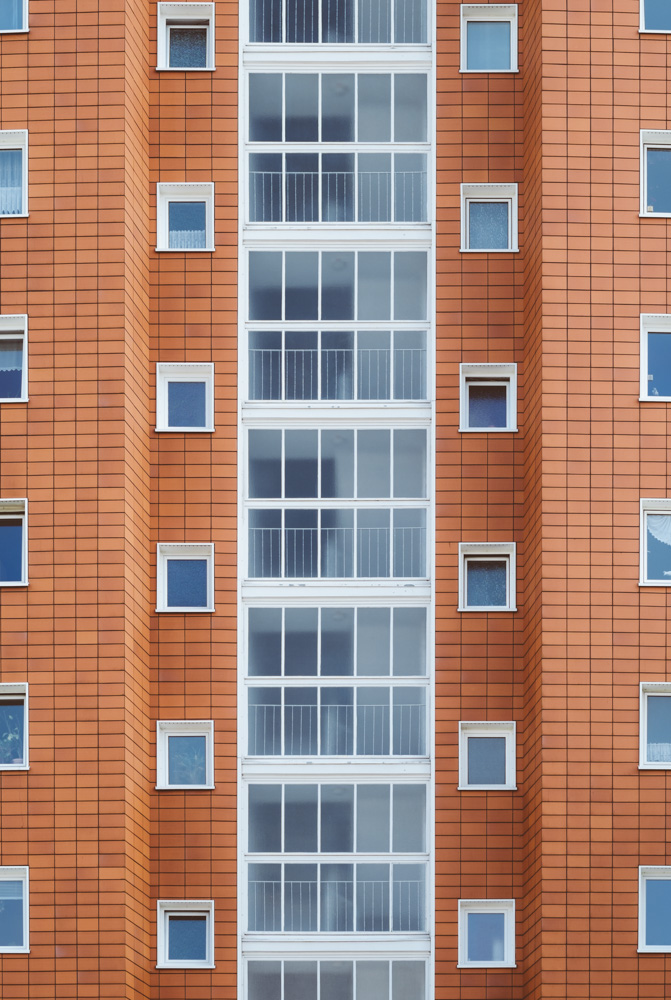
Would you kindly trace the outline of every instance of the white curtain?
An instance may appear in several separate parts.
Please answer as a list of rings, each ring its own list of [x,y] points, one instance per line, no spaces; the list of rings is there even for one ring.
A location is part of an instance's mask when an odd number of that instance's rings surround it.
[[[671,545],[671,515],[667,514],[647,514],[647,524],[648,530],[655,539],[667,545]]]
[[[661,743],[648,743],[648,762],[671,762],[671,743]]]
[[[9,215],[20,214],[22,210],[22,150],[17,149],[0,150],[0,215]]]
[[[169,236],[169,245],[171,249],[204,249],[206,245],[205,235],[205,231],[201,229],[197,230],[179,230],[171,229]]]
[[[15,340],[3,342],[0,338],[0,371],[20,371],[22,368],[22,342]]]

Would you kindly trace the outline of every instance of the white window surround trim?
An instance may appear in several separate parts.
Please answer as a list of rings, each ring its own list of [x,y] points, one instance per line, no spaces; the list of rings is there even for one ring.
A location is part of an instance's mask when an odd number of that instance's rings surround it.
[[[659,29],[649,29],[645,27],[645,8],[644,10],[645,0],[639,0],[640,21],[639,26],[639,33],[663,35],[671,34],[671,25],[667,30]]]
[[[671,770],[671,761],[651,762],[647,760],[647,699],[649,695],[666,695],[671,696],[671,682],[648,682],[642,681],[640,685],[639,745],[639,770]]]
[[[157,71],[166,72],[212,72],[216,69],[215,62],[215,3],[183,3],[159,2],[157,6]],[[171,67],[169,63],[168,22],[184,22],[187,26],[195,21],[207,21],[207,65],[203,67]]]
[[[19,581],[0,581],[0,588],[11,587],[22,587],[27,586],[29,582],[28,565],[28,502],[27,498],[6,498],[0,500],[0,515],[21,515],[23,520],[22,541],[22,579]]]
[[[4,764],[0,763],[0,771],[29,771],[29,718],[28,695],[28,683],[4,683],[0,685],[0,705],[5,698],[12,699],[10,698],[22,697],[24,704],[24,758],[22,764]]]
[[[0,946],[0,954],[26,954],[30,952],[29,939],[29,866],[0,866],[0,881],[23,881],[23,939],[24,943],[21,947],[11,946]]]
[[[640,387],[639,400],[647,402],[664,402],[671,401],[671,396],[653,396],[648,394],[648,334],[658,332],[671,334],[671,314],[640,314]]]
[[[516,542],[459,542],[459,604],[457,610],[461,612],[483,612],[495,613],[516,611]],[[507,598],[507,606],[469,606],[466,602],[466,559],[471,556],[502,557],[507,558]]]
[[[459,780],[458,791],[480,791],[489,790],[508,791],[517,789],[516,778],[516,723],[512,721],[459,721]],[[487,737],[503,736],[506,741],[506,780],[504,784],[468,784],[468,740],[470,736]]]
[[[0,34],[11,34],[28,33],[29,29],[29,0],[22,0],[23,22],[23,27],[16,29],[4,29],[0,30]]]
[[[158,182],[156,200],[157,236],[156,252],[165,253],[206,253],[215,251],[214,240],[214,182]],[[206,233],[206,246],[202,248],[169,248],[168,207],[170,202],[195,202],[205,201]]]
[[[518,239],[518,183],[462,183],[460,187],[461,195],[461,241],[460,253],[504,253],[519,252]],[[500,203],[506,201],[509,205],[509,246],[505,248],[484,249],[471,249],[468,245],[468,205],[470,201]]]
[[[671,953],[671,946],[650,946],[645,943],[646,930],[645,897],[645,883],[649,880],[671,880],[671,866],[639,865],[638,904],[638,953]]]
[[[671,130],[640,130],[640,205],[639,216],[646,218],[671,218],[671,213],[655,212],[647,212],[647,185],[646,152],[648,148],[668,148],[671,152]]]
[[[214,900],[196,900],[157,900],[157,959],[156,968],[189,969],[215,968],[214,955]],[[207,915],[207,957],[205,961],[169,961],[167,957],[168,939],[167,929],[169,916],[181,913],[198,913]]]
[[[459,431],[469,433],[504,433],[517,432],[517,365],[513,363],[460,363],[460,424]],[[507,425],[503,427],[488,428],[482,427],[469,427],[468,422],[468,401],[467,386],[468,380],[473,378],[495,382],[507,382]]]
[[[0,149],[20,149],[22,153],[22,212],[14,214],[0,214],[0,219],[14,219],[25,218],[29,216],[28,199],[28,129],[23,130],[0,130]]]
[[[162,433],[205,433],[214,431],[214,363],[157,363],[156,370],[156,431]],[[206,387],[206,406],[205,427],[181,427],[168,425],[168,393],[167,388],[170,381],[186,382],[204,382]]]
[[[0,316],[0,338],[13,339],[21,339],[23,344],[23,364],[21,393],[20,397],[0,397],[0,403],[22,403],[28,401],[28,320],[27,314],[5,314]]]
[[[157,774],[156,789],[165,790],[193,790],[214,789],[214,763],[213,756],[214,724],[213,720],[157,720],[156,747],[156,764]],[[182,785],[169,782],[168,749],[169,735],[204,735],[206,739],[205,759],[206,765],[206,784],[188,784]]]
[[[163,613],[214,613],[214,543],[159,543],[157,545],[157,605],[155,611]],[[167,560],[179,558],[190,559],[196,557],[205,557],[207,561],[207,591],[208,603],[206,607],[176,607],[167,605]]]
[[[457,968],[516,968],[515,955],[515,899],[458,899],[458,957]],[[492,912],[503,913],[505,922],[504,953],[504,959],[500,961],[489,962],[467,961],[468,950],[467,915],[474,912]]]
[[[499,73],[518,73],[518,8],[517,4],[500,5],[496,4],[461,4],[460,35],[460,72],[472,74]],[[466,28],[468,20],[505,20],[511,23],[511,65],[509,70],[468,70],[467,65],[467,33]]]
[[[658,580],[646,580],[647,565],[646,518],[646,513],[666,513],[671,514],[671,498],[640,498],[640,569],[639,586],[652,587],[671,587],[671,576],[667,582]]]

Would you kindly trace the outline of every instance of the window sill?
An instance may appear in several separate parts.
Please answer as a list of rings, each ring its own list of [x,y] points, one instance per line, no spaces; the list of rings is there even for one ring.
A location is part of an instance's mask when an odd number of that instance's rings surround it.
[[[518,426],[513,427],[481,427],[477,428],[463,427],[459,427],[459,433],[514,433],[518,432]]]
[[[4,947],[0,946],[0,955],[25,954],[30,954],[30,947]]]
[[[494,962],[490,963],[480,962],[466,963],[458,962],[456,967],[464,969],[485,969],[508,968],[517,968],[516,962]]]
[[[671,762],[655,762],[653,763],[639,763],[638,768],[640,770],[667,770],[671,769]]]
[[[663,213],[665,212],[639,212],[639,218],[652,218],[667,219],[671,219],[671,212]]]
[[[22,213],[0,214],[0,219],[20,219],[29,217],[29,212],[20,212]]]
[[[478,74],[486,75],[499,74],[506,74],[511,75],[519,73],[519,67],[503,70],[483,70],[485,69],[477,70],[470,70],[462,68],[458,71],[462,74],[467,74],[471,75]]]
[[[27,396],[23,397],[0,397],[0,404],[5,403],[27,403],[30,397]]]
[[[0,588],[9,587],[28,587],[28,580],[20,581],[4,581],[0,580]]]
[[[485,612],[490,613],[513,612],[517,611],[517,606],[471,606],[465,607],[460,605],[457,609],[460,612]]]
[[[639,587],[671,587],[671,578],[667,581],[656,581],[639,580]]]
[[[217,69],[215,66],[199,67],[182,67],[160,66],[156,66],[155,68],[157,72],[185,72],[189,73],[196,72],[213,72]]]
[[[26,28],[14,29],[0,29],[0,35],[11,34],[28,34],[30,28]]]
[[[197,613],[215,613],[215,607],[166,607],[162,608],[158,607],[154,609],[158,613],[192,614]]]
[[[639,396],[639,402],[671,402],[671,396]]]
[[[215,429],[214,427],[155,427],[156,433],[213,433]]]
[[[667,29],[651,29],[639,28],[639,34],[651,34],[664,35],[671,34],[671,26]]]
[[[23,763],[15,765],[9,764],[0,764],[0,772],[10,772],[14,771],[25,772],[31,769],[28,764]]]
[[[495,248],[487,249],[483,248],[479,249],[473,249],[461,247],[459,252],[464,253],[519,253],[519,246],[504,248]]]
[[[155,784],[155,790],[178,791],[188,791],[215,790],[215,784],[197,785],[179,785],[173,784],[169,785],[161,784]]]
[[[178,248],[160,247],[156,246],[155,251],[162,253],[185,253],[189,254],[200,253],[212,253],[216,250],[214,246],[202,248]]]
[[[204,969],[216,969],[215,962],[173,962],[169,963],[157,963],[155,967],[157,969],[172,969],[176,970],[181,969],[187,970]]]
[[[457,791],[469,791],[473,792],[488,791],[513,791],[517,790],[517,785],[500,784],[502,785],[457,785]]]

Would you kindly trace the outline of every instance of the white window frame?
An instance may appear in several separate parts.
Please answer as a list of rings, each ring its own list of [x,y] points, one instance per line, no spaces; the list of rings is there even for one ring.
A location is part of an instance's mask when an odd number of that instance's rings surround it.
[[[174,253],[206,253],[215,251],[214,240],[214,182],[185,182],[181,183],[159,182],[157,186],[157,240],[156,251]],[[206,246],[201,248],[170,248],[169,243],[169,203],[174,202],[200,202],[205,200],[206,236]]]
[[[157,13],[157,71],[188,72],[211,72],[215,70],[215,5],[211,3],[185,3],[159,2]],[[172,67],[169,63],[169,29],[174,26],[195,27],[207,27],[206,67]]]
[[[13,29],[0,29],[0,34],[10,34],[27,33],[29,29],[29,4],[28,0],[23,0],[22,4],[23,20],[23,25],[21,28]]]
[[[518,15],[517,4],[500,5],[496,4],[461,4],[460,57],[460,73],[518,73]],[[510,57],[510,68],[506,70],[468,70],[467,65],[467,25],[469,21],[508,21],[510,25],[511,46]]]
[[[639,769],[662,770],[671,770],[671,761],[649,761],[647,757],[647,747],[648,743],[647,736],[647,701],[649,696],[671,696],[671,682],[640,682],[639,745]]]
[[[156,367],[156,431],[163,433],[169,432],[178,433],[201,433],[214,431],[214,366],[211,362],[206,364],[188,363],[158,363]],[[172,382],[196,382],[205,384],[205,425],[201,427],[185,426],[173,426],[168,424],[168,384]]]
[[[639,866],[638,918],[638,945],[637,952],[642,953],[671,953],[671,946],[651,946],[646,944],[646,884],[648,880],[671,880],[671,866]]]
[[[157,725],[157,740],[156,755],[157,775],[156,788],[166,790],[187,790],[214,789],[214,758],[213,747],[214,725],[213,720],[158,720]],[[174,735],[204,735],[206,740],[205,749],[206,779],[205,784],[183,784],[169,783],[169,737]]]
[[[510,253],[519,251],[518,240],[518,184],[488,183],[478,184],[466,183],[461,185],[461,253]],[[471,201],[476,202],[507,203],[509,207],[508,244],[507,248],[477,248],[471,249],[469,245],[469,211]]]
[[[649,394],[648,365],[648,337],[650,333],[667,333],[671,338],[671,314],[641,314],[640,319],[640,392],[639,397],[640,401],[662,402],[671,401],[671,396],[655,396]]]
[[[485,721],[459,721],[459,781],[458,790],[468,791],[497,790],[516,790],[516,724],[513,720],[509,722]],[[505,782],[501,784],[471,784],[468,780],[468,739],[473,736],[483,738],[503,737],[505,741]]]
[[[647,196],[647,149],[666,148],[671,153],[671,130],[640,130],[640,217],[655,218],[671,218],[671,213],[648,211]]]
[[[457,610],[461,612],[487,612],[494,613],[516,611],[516,544],[512,542],[460,542],[459,547],[459,605]],[[485,557],[489,559],[499,558],[507,560],[507,601],[505,606],[470,606],[466,604],[467,594],[467,581],[466,564],[470,557]]]
[[[671,586],[671,575],[667,582],[660,580],[647,580],[647,529],[646,525],[648,513],[666,513],[671,514],[671,498],[640,498],[640,571],[639,586],[658,587],[666,587]]]
[[[11,518],[21,517],[23,523],[22,532],[22,578],[18,581],[6,581],[0,580],[0,588],[11,587],[20,587],[27,586],[29,582],[28,575],[28,498],[9,498],[0,500],[0,522],[4,517]]]
[[[648,29],[645,25],[645,0],[639,0],[640,18],[639,33],[646,33],[662,35],[671,34],[671,26],[668,30],[656,29]]]
[[[515,899],[459,899],[458,904],[458,968],[515,968]],[[489,912],[502,913],[504,917],[504,959],[499,962],[468,961],[468,913]]]
[[[21,881],[23,885],[23,945],[19,947],[15,946],[4,946],[0,943],[0,954],[26,954],[30,952],[29,939],[29,866],[1,866],[0,871],[0,880],[7,881]]]
[[[157,543],[157,604],[156,611],[164,613],[214,613],[214,543]],[[169,559],[192,559],[195,558],[205,558],[207,562],[207,607],[183,607],[169,606],[167,602],[167,563]]]
[[[5,684],[0,684],[0,704],[6,700],[14,700],[20,697],[23,701],[24,709],[24,753],[22,762],[18,764],[12,763],[0,763],[0,771],[25,771],[29,770],[29,724],[28,701],[28,683],[7,683]]]
[[[156,968],[180,968],[184,969],[199,968],[215,968],[214,955],[214,900],[194,900],[157,900],[157,959]],[[190,915],[196,914],[205,915],[207,919],[207,956],[205,961],[169,961],[168,956],[168,923],[170,916],[183,914]]]
[[[475,433],[490,433],[517,432],[517,364],[478,363],[462,363],[460,366],[460,432]],[[478,384],[488,383],[496,385],[506,384],[506,427],[469,427],[469,406],[468,391],[471,380],[477,380]]]
[[[0,219],[12,219],[25,218],[29,216],[28,205],[28,130],[0,130],[0,149],[19,149],[22,154],[22,189],[21,202],[22,212],[14,214],[0,214]]]
[[[19,397],[0,397],[0,403],[22,403],[28,401],[28,318],[26,314],[0,315],[0,339],[21,340],[23,347],[23,359],[22,372],[21,393]]]

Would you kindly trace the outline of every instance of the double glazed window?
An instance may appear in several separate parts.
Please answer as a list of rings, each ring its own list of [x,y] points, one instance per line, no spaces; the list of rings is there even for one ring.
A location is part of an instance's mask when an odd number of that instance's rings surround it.
[[[214,70],[214,3],[185,3],[159,2],[157,6],[158,31],[157,52],[157,70]]]
[[[507,789],[515,789],[516,773],[515,722],[459,722],[459,787],[464,790]]]
[[[0,217],[24,216],[28,215],[28,162],[28,132],[24,130],[0,131]]]
[[[189,432],[214,430],[214,393],[213,389],[214,373],[212,364],[194,364],[158,363],[157,368],[157,412],[156,431]]]
[[[157,549],[157,611],[182,612],[214,611],[214,544],[159,543]]]
[[[250,961],[247,966],[247,1000],[278,1000],[282,997],[287,998],[299,997],[303,1000],[422,1000],[425,996],[425,962],[418,961],[378,959],[350,961],[334,960],[310,961]]]
[[[214,903],[210,900],[181,900],[177,901],[159,900],[157,904],[157,968],[214,968]]]
[[[459,900],[459,967],[486,968],[515,967],[515,900]]]
[[[249,39],[251,43],[348,44],[427,44],[427,9],[426,0],[250,0]]]
[[[483,5],[461,5],[461,72],[513,72],[517,70],[517,5],[504,5],[487,4]]]
[[[157,721],[157,788],[192,789],[213,787],[213,721]]]
[[[641,401],[671,401],[671,315],[641,314],[641,374],[640,397]]]
[[[516,411],[517,407],[517,388],[516,365],[512,364],[460,364],[460,431],[513,431],[517,429]]]

